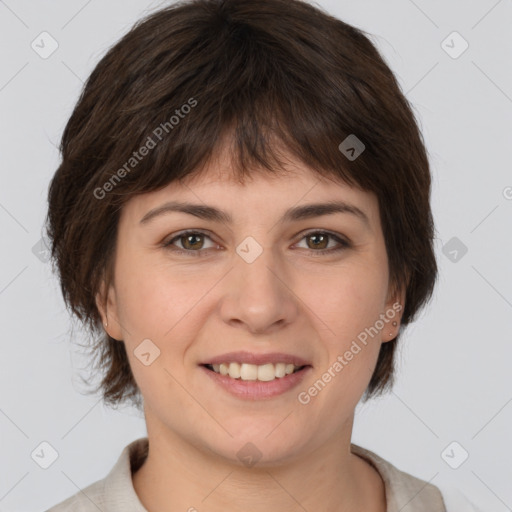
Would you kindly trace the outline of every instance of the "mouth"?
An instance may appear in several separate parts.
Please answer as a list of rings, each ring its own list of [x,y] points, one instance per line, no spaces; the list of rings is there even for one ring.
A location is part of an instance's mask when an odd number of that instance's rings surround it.
[[[220,389],[239,399],[246,400],[261,400],[273,398],[286,393],[299,385],[313,369],[313,365],[308,360],[298,356],[281,352],[276,352],[260,354],[244,350],[231,352],[208,358],[199,365],[204,374]]]
[[[269,399],[283,395],[299,385],[314,368],[309,360],[289,353],[279,352],[260,354],[249,351],[236,351],[205,359],[199,366],[203,372],[218,388],[239,399],[246,400],[260,400]]]
[[[268,363],[259,365],[255,364],[234,362],[226,362],[218,364],[205,364],[201,365],[212,372],[235,380],[246,381],[251,381],[270,382],[278,379],[282,379],[288,376],[302,371],[311,365],[296,365],[292,363],[279,362],[277,363]]]

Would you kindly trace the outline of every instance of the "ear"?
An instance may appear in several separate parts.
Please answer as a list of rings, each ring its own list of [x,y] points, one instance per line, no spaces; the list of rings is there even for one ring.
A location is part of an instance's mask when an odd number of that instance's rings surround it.
[[[100,288],[95,298],[96,305],[101,316],[103,327],[109,336],[117,340],[122,340],[123,336],[120,323],[118,317],[117,300],[115,288],[112,284],[109,286],[108,293],[106,295],[105,280],[103,279],[101,283]]]
[[[406,290],[406,285],[399,289],[395,286],[390,286],[390,288],[383,313],[384,313],[387,319],[385,326],[382,331],[382,342],[386,342],[394,340],[398,334],[405,304]],[[396,321],[396,325],[392,324]]]

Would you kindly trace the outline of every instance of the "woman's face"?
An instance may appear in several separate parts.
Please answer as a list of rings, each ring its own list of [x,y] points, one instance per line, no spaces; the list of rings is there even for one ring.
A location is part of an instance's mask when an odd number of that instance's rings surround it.
[[[118,233],[114,283],[109,291],[108,314],[109,334],[125,343],[133,374],[144,398],[147,427],[208,453],[234,461],[248,457],[260,458],[260,463],[277,463],[307,454],[341,438],[350,439],[354,410],[372,375],[381,343],[396,337],[400,297],[388,297],[388,265],[376,196],[318,176],[301,163],[289,164],[290,174],[276,177],[261,174],[242,185],[231,180],[227,161],[220,160],[218,166],[208,168],[205,176],[132,198],[122,210]],[[176,211],[154,212],[168,202],[195,204],[199,216]],[[323,215],[304,208],[310,204],[345,203],[337,212]],[[301,370],[289,375],[285,372],[304,366]],[[229,216],[231,221],[216,218]]]

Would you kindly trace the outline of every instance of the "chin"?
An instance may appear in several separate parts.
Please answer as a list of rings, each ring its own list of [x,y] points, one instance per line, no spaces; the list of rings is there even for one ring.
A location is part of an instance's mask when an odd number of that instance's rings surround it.
[[[209,442],[209,449],[229,461],[249,467],[256,465],[260,467],[280,465],[295,458],[304,444],[297,436],[299,432],[292,421],[288,429],[284,428],[285,421],[282,426],[278,426],[284,418],[267,419],[259,423],[253,419],[249,423],[247,420],[225,427],[234,437],[224,436],[213,445]]]

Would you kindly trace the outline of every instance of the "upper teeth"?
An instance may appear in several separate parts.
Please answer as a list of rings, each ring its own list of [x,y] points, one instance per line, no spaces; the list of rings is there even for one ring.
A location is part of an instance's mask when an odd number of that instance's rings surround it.
[[[243,363],[233,362],[229,363],[213,364],[212,366],[214,371],[223,375],[226,375],[235,379],[241,378],[241,380],[251,380],[270,381],[276,378],[281,378],[294,372],[298,367],[293,364],[279,363],[274,364],[270,363],[262,365],[258,365]]]

